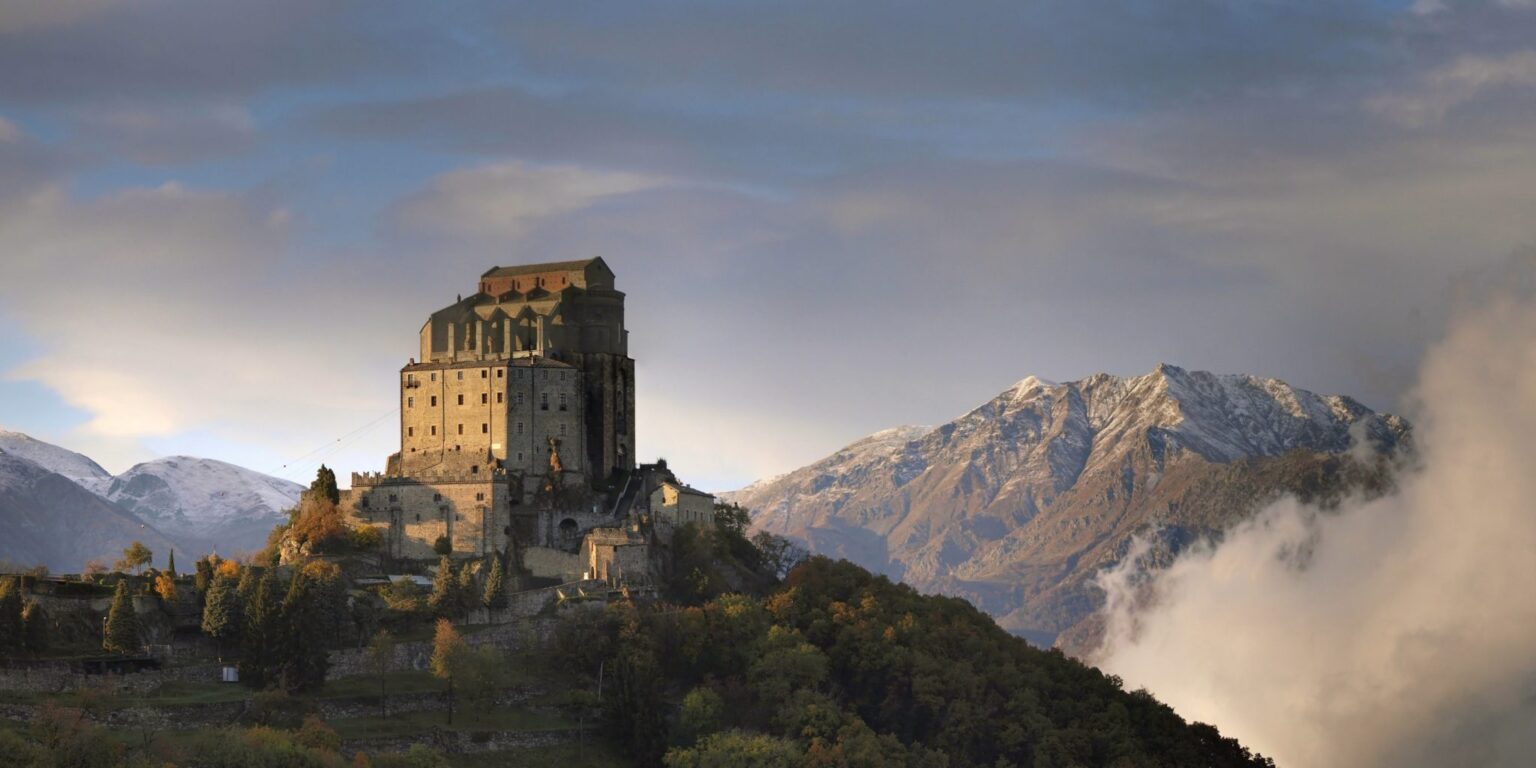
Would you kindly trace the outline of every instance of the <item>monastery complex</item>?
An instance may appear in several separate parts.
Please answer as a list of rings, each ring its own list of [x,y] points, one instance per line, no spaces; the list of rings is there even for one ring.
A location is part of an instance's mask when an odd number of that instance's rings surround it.
[[[673,526],[712,520],[714,497],[684,485],[663,463],[636,465],[634,362],[629,356],[623,293],[615,288],[615,275],[600,257],[589,260],[493,268],[481,276],[475,293],[431,314],[419,332],[419,355],[399,370],[400,450],[388,458],[383,473],[355,474],[342,502],[352,525],[382,528],[388,555],[396,559],[479,558],[501,552],[522,575],[563,580],[589,578],[628,583],[651,582]]]

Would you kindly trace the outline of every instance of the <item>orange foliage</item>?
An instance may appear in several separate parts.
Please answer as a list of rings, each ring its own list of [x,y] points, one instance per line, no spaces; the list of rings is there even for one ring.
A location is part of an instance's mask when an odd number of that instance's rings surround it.
[[[347,541],[348,531],[343,521],[341,512],[336,505],[327,499],[306,495],[303,499],[289,529],[289,533],[296,541],[309,543],[313,552],[333,550],[344,546]]]
[[[230,559],[220,560],[215,569],[216,576],[226,576],[230,578],[238,578],[240,574],[240,565],[237,561]]]
[[[168,602],[175,600],[177,590],[174,578],[169,573],[161,573],[156,578],[154,584],[154,591],[161,599]]]

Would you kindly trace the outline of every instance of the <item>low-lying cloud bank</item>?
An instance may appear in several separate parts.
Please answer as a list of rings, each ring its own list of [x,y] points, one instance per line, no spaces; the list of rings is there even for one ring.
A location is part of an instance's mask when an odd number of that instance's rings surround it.
[[[1276,504],[1214,546],[1187,551],[1167,570],[1147,580],[1132,562],[1101,577],[1108,595],[1105,643],[1094,659],[1105,669],[1151,691],[1188,717],[1212,723],[1288,768],[1347,766],[1526,766],[1536,752],[1536,301],[1505,296],[1462,315],[1426,357],[1418,374],[1416,423],[1419,469],[1402,474],[1399,491],[1383,499],[1350,501],[1336,511],[1322,512],[1289,500]]]

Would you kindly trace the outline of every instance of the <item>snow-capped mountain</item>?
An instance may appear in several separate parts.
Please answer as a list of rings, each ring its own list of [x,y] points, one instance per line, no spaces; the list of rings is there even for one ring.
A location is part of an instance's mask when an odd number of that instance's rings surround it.
[[[39,466],[64,477],[95,493],[103,493],[112,481],[112,475],[93,460],[81,454],[36,439],[26,434],[0,429],[0,451],[30,461]]]
[[[0,453],[0,560],[19,566],[45,565],[56,572],[78,572],[88,560],[100,560],[109,567],[132,541],[141,541],[154,552],[154,563],[161,567],[177,543],[130,513],[78,485],[73,480],[7,450]]]
[[[18,432],[0,430],[0,452],[65,478],[138,523],[147,524],[190,555],[214,550],[230,555],[262,547],[272,527],[285,520],[285,511],[296,504],[305,487],[301,485],[221,461],[183,456],[170,457],[142,463],[115,477],[88,457]],[[77,569],[83,559],[65,558]],[[9,530],[0,520],[0,540]],[[52,509],[51,502],[37,502],[39,508]]]
[[[220,461],[186,456],[175,456],[142,463],[113,478],[103,495],[171,536],[211,544],[228,553],[260,548],[273,527],[285,519],[284,512],[296,504],[305,486]]]
[[[1369,457],[1394,453],[1408,436],[1408,425],[1398,417],[1376,413],[1348,397],[1317,395],[1273,379],[1194,372],[1164,364],[1149,374],[1130,378],[1100,374],[1064,384],[1028,377],[964,416],[934,429],[906,427],[873,434],[812,465],[724,496],[753,510],[755,526],[805,541],[813,551],[843,556],[926,590],[964,596],[995,615],[1004,627],[1047,643],[1093,612],[1099,598],[1089,584],[1095,572],[1124,554],[1133,535],[1151,535],[1170,552],[1203,535],[1214,535],[1285,491],[1323,497],[1348,485],[1384,483],[1389,469]]]

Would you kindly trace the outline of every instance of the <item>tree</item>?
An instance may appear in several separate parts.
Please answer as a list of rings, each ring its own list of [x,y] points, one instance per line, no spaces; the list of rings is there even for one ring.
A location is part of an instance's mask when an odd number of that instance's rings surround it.
[[[34,653],[41,653],[47,649],[50,641],[49,632],[49,626],[47,616],[41,604],[35,601],[28,601],[23,609],[21,616],[25,646],[28,651]]]
[[[724,711],[724,703],[720,695],[711,688],[700,686],[689,692],[683,699],[678,721],[679,739],[686,744],[691,744],[719,729]]]
[[[176,574],[174,550],[171,550],[168,557],[167,573],[173,578],[178,574]]]
[[[194,578],[194,585],[196,594],[199,601],[205,601],[209,590],[214,582],[215,575],[214,564],[211,557],[198,559],[195,564],[196,574]]]
[[[118,571],[140,571],[152,562],[153,553],[145,545],[138,541],[134,541],[128,547],[123,550],[123,557],[114,565]]]
[[[395,669],[396,643],[392,635],[386,630],[380,630],[369,643],[368,650],[368,662],[370,669],[379,677],[380,691],[380,717],[387,717],[387,675]]]
[[[498,552],[493,558],[488,570],[482,601],[486,608],[494,610],[504,609],[508,606],[504,560]]]
[[[467,562],[461,565],[457,572],[454,599],[455,615],[464,617],[480,602],[478,598],[480,593],[476,586],[475,576],[471,568],[471,564]]]
[[[687,749],[673,749],[666,754],[665,765],[670,768],[794,768],[806,762],[798,745],[793,740],[739,731],[730,731],[709,736],[695,747]]]
[[[278,676],[285,687],[291,694],[313,690],[323,685],[329,664],[325,640],[336,617],[330,616],[332,606],[328,605],[322,594],[322,589],[308,569],[301,569],[293,576],[282,605],[283,645]]]
[[[130,594],[128,579],[119,579],[107,618],[103,646],[105,652],[119,654],[137,653],[142,650],[139,634],[139,624]]]
[[[176,600],[177,594],[177,589],[174,577],[169,573],[161,573],[156,576],[154,583],[154,591],[165,603],[172,603]]]
[[[444,557],[451,555],[452,551],[452,542],[446,535],[437,537],[433,546],[434,553]]]
[[[0,652],[18,650],[24,645],[23,602],[21,585],[18,579],[12,575],[0,579]]]
[[[269,568],[256,583],[251,598],[245,601],[246,605],[240,673],[242,682],[248,686],[260,690],[276,682],[275,675],[280,662],[284,644],[281,600],[275,571]]]
[[[447,681],[448,703],[448,724],[452,725],[454,709],[454,680],[463,670],[469,648],[450,621],[446,619],[439,619],[436,626],[431,661],[431,670],[434,676]]]
[[[340,499],[338,485],[334,471],[323,464],[318,469],[316,478],[310,487],[308,493],[315,498],[328,501],[333,505],[339,503]]]
[[[433,583],[433,590],[428,599],[428,606],[437,617],[450,617],[458,614],[459,598],[458,600],[459,582],[451,558],[445,555],[441,559]]]
[[[221,648],[231,640],[240,638],[242,634],[242,601],[235,578],[228,575],[215,576],[212,586],[208,588],[205,600],[201,628],[204,633],[220,642]]]

